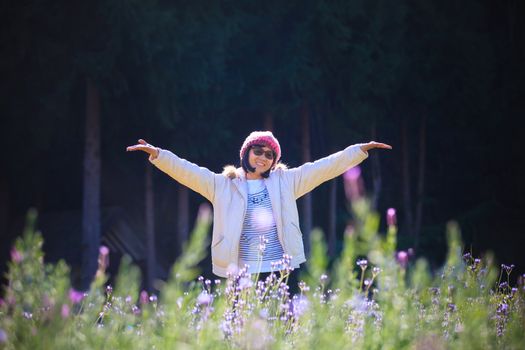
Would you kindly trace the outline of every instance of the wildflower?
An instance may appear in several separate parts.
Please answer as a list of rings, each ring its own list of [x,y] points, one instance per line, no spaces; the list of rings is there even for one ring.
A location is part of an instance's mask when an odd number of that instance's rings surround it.
[[[106,290],[106,294],[111,295],[113,291],[113,289],[111,285],[107,285]]]
[[[505,270],[507,274],[510,274],[513,269],[515,266],[514,264],[508,265],[503,264],[502,263],[501,268]]]
[[[102,273],[104,272],[109,265],[109,248],[105,246],[100,246],[99,250],[98,265],[99,263],[97,274]]]
[[[301,291],[302,292],[306,292],[310,290],[309,286],[303,281],[300,281],[298,284],[299,288]]]
[[[397,221],[396,216],[396,210],[393,208],[389,208],[387,211],[387,217],[386,215],[388,227],[389,226],[395,226]]]
[[[11,250],[10,255],[11,253],[11,260],[17,264],[23,261],[24,257],[22,253],[18,251],[14,246]]]
[[[158,302],[157,301],[157,296],[154,294],[153,294],[149,297],[149,301],[152,303]]]
[[[367,267],[368,261],[365,259],[361,259],[357,261],[356,264],[361,267],[362,270],[365,270]]]
[[[303,295],[299,296],[295,295],[290,305],[294,317],[297,318],[301,316],[308,310],[309,306],[309,302],[307,298]]]
[[[455,304],[453,303],[449,303],[447,306],[449,311],[451,312],[455,312],[457,308]]]
[[[259,315],[261,318],[266,319],[268,318],[269,314],[269,312],[267,308],[264,308],[260,310]]]
[[[208,294],[206,291],[202,291],[197,298],[197,304],[201,306],[208,306],[212,301],[213,300],[212,295]]]
[[[133,314],[135,315],[139,315],[140,313],[140,308],[138,306],[134,305],[132,305],[131,308]]]
[[[143,290],[144,291],[141,291],[139,299],[141,304],[143,305],[148,303],[149,299],[149,297],[147,291]]]
[[[67,304],[63,304],[61,308],[61,314],[62,318],[66,318],[69,317],[70,311],[70,309],[68,305]]]
[[[0,344],[4,344],[7,343],[8,337],[7,338],[7,333],[2,329],[0,329]]]
[[[132,297],[128,295],[127,297],[126,295],[125,301],[128,305],[129,304],[132,302]]]
[[[244,277],[239,280],[239,289],[242,290],[247,289],[252,287],[253,283],[251,279],[246,277]]]
[[[325,283],[327,281],[328,277],[326,274],[322,274],[320,277],[320,281],[321,283]]]
[[[83,293],[72,288],[69,291],[69,297],[70,301],[74,304],[76,304],[80,303],[83,299],[85,295]]]
[[[504,303],[503,303],[498,306],[497,311],[498,314],[506,315],[508,312],[508,304]]]
[[[355,235],[355,229],[353,225],[349,224],[348,224],[345,229],[345,233],[344,231],[345,236],[350,237],[356,236]]]
[[[378,275],[381,271],[382,270],[378,267],[374,267],[372,270],[372,273],[374,277]]]
[[[230,263],[227,268],[227,275],[232,277],[237,275],[239,271],[239,267],[235,264],[234,263]]]
[[[361,177],[361,170],[359,166],[355,166],[346,171],[343,175],[344,184],[345,192],[347,199],[351,201],[358,200],[363,197],[364,189],[363,183]]]
[[[407,252],[403,251],[399,251],[398,253],[397,251],[396,258],[397,262],[399,263],[401,267],[406,268],[406,267],[408,263],[408,256]]]

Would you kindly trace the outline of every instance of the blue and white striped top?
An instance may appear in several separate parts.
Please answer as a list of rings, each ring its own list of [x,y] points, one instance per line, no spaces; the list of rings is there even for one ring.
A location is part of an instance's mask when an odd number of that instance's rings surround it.
[[[273,213],[269,194],[263,180],[247,180],[248,186],[248,203],[240,240],[239,252],[240,266],[249,265],[248,273],[269,272],[272,270],[271,263],[282,259],[284,252],[278,237],[275,219]]]

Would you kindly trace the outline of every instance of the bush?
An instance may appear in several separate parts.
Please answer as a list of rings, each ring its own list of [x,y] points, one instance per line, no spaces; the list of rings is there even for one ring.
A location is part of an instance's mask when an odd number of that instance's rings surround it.
[[[367,199],[358,199],[352,205],[356,224],[347,230],[342,254],[329,271],[321,232],[312,234],[312,254],[295,295],[290,295],[286,282],[290,271],[289,257],[284,256],[276,272],[263,281],[243,270],[232,271],[227,279],[211,281],[198,276],[197,264],[206,256],[206,239],[210,224],[210,209],[202,210],[185,252],[173,267],[170,279],[161,287],[159,297],[139,290],[140,273],[127,256],[122,260],[114,289],[107,285],[105,249],[100,250],[99,269],[89,291],[82,292],[71,289],[68,268],[62,261],[55,265],[43,264],[42,237],[34,231],[35,213],[29,213],[27,229],[12,249],[8,275],[9,284],[4,287],[4,298],[0,303],[0,349],[102,349],[240,348],[246,349],[286,348],[301,349],[319,348],[414,349],[452,349],[523,348],[525,319],[523,275],[517,287],[510,287],[509,279],[513,266],[502,265],[500,271],[494,267],[490,255],[478,259],[463,253],[457,224],[449,223],[447,233],[449,250],[445,266],[432,274],[424,258],[413,262],[410,252],[396,252],[396,229],[391,211],[387,234],[378,233],[379,215],[370,211]]]

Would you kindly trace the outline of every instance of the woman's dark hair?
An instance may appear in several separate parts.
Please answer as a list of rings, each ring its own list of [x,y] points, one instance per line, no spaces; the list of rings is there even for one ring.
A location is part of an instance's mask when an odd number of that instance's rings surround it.
[[[253,145],[249,147],[248,147],[242,157],[241,162],[241,166],[245,172],[251,172],[251,173],[255,172],[255,168],[251,167],[249,163],[249,153],[253,146],[262,147],[266,145]],[[268,178],[272,169],[274,168],[276,157],[275,152],[272,150],[274,157],[271,167],[265,172],[260,175],[264,178]]]

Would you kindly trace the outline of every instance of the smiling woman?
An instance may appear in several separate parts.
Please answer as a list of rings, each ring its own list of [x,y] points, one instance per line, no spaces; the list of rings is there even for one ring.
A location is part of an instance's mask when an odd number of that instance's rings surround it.
[[[306,261],[302,239],[299,228],[299,218],[296,200],[322,183],[340,175],[348,169],[357,165],[369,156],[367,151],[375,148],[392,149],[389,145],[376,142],[352,145],[343,150],[311,163],[307,163],[299,167],[290,169],[279,162],[281,158],[281,147],[276,137],[269,131],[254,131],[244,141],[239,152],[241,168],[227,166],[221,175],[180,158],[171,152],[155,147],[140,138],[138,145],[128,146],[127,151],[143,151],[149,154],[149,159],[154,165],[180,183],[201,194],[213,204],[214,214],[212,239],[211,243],[213,271],[217,276],[226,277],[229,272],[244,268],[250,273],[271,272],[277,270],[291,270],[298,267]]]

